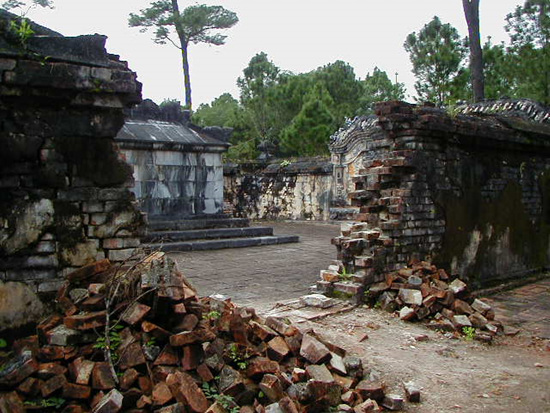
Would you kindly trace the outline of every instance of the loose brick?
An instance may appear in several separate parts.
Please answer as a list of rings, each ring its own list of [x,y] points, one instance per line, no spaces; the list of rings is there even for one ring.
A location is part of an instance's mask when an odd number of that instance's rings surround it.
[[[114,413],[119,412],[122,408],[123,399],[123,395],[117,390],[113,389],[100,400],[97,404],[92,411],[92,413]]]
[[[188,374],[180,372],[167,375],[166,382],[175,398],[178,402],[187,404],[192,412],[205,412],[208,408],[210,404],[202,391]]]
[[[91,312],[86,314],[78,315],[74,315],[64,318],[64,323],[67,328],[75,330],[85,330],[96,329],[105,326],[106,320],[106,311],[99,311],[95,312]]]
[[[55,376],[44,382],[41,388],[41,393],[43,398],[47,398],[54,392],[62,388],[66,384],[67,380],[64,375],[60,374],[60,375]]]
[[[151,399],[152,399],[154,405],[162,406],[162,405],[166,404],[172,400],[173,400],[173,396],[168,385],[164,382],[159,382],[154,386]]]
[[[63,384],[63,390],[62,394],[64,398],[75,399],[80,399],[85,400],[89,398],[91,394],[91,387],[82,385],[67,383]]]
[[[92,387],[95,389],[104,390],[108,390],[113,389],[116,385],[116,380],[110,368],[109,363],[105,362],[96,362],[93,368],[92,373]]]
[[[300,355],[304,357],[309,361],[314,364],[318,364],[328,360],[330,357],[330,352],[328,348],[322,343],[312,336],[308,334],[305,334],[302,340],[302,344],[300,350]]]

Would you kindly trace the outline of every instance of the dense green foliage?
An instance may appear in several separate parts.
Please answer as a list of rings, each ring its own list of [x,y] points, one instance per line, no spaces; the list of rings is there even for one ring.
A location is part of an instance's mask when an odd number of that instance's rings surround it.
[[[523,6],[517,6],[514,12],[509,14],[506,19],[507,23],[505,28],[510,36],[510,45],[507,51],[514,80],[514,95],[529,97],[546,104],[550,104],[550,0],[527,0]]]
[[[358,79],[351,65],[342,61],[330,63],[308,73],[294,74],[277,67],[265,53],[258,53],[250,61],[238,81],[240,95],[238,100],[228,94],[223,94],[208,105],[201,105],[193,116],[194,121],[202,125],[218,125],[235,128],[229,156],[236,159],[254,159],[258,154],[257,146],[264,141],[274,148],[277,156],[303,156],[327,154],[329,138],[343,123],[346,118],[373,113],[376,101],[399,100],[406,98],[404,85],[392,80],[387,73],[377,67],[363,79]],[[490,37],[483,46],[483,69],[486,99],[497,99],[505,97],[518,98],[530,98],[550,104],[550,0],[528,0],[508,15],[505,27],[510,36],[509,44],[492,44]],[[407,37],[404,46],[410,56],[416,78],[415,87],[419,101],[429,100],[441,105],[474,100],[470,79],[471,72],[467,50],[468,39],[461,37],[455,28],[435,17],[422,28]]]
[[[405,87],[403,83],[392,83],[386,72],[382,71],[377,67],[375,67],[372,76],[369,72],[363,82],[363,89],[361,97],[359,99],[359,113],[373,113],[375,103],[380,101],[395,100],[403,100],[405,97]]]
[[[181,53],[185,92],[185,103],[188,108],[192,108],[192,101],[188,49],[190,43],[204,43],[214,45],[223,45],[227,36],[216,31],[230,28],[238,22],[238,18],[235,13],[220,6],[210,6],[202,4],[197,4],[189,6],[180,12],[177,0],[158,0],[152,2],[149,8],[141,10],[139,14],[131,13],[128,21],[129,27],[140,27],[142,32],[154,27],[154,42],[161,44],[170,43],[179,49]],[[176,39],[171,38],[175,35]]]
[[[365,80],[358,79],[353,69],[347,62],[339,61],[322,66],[308,73],[294,74],[277,67],[263,52],[253,56],[237,83],[241,93],[238,101],[229,94],[223,94],[208,105],[201,105],[193,115],[193,121],[201,126],[216,125],[231,127],[234,131],[228,156],[234,159],[254,159],[258,154],[257,146],[263,142],[275,149],[275,156],[311,156],[328,154],[328,144],[330,136],[342,125],[346,118],[372,113],[375,101],[389,99],[404,99],[404,84],[393,84],[385,72],[375,67],[373,75],[368,74]]]
[[[414,73],[417,79],[414,85],[420,100],[435,101],[438,105],[448,101],[452,98],[458,80],[463,71],[461,65],[466,53],[465,46],[456,29],[449,24],[445,24],[436,16],[418,32],[414,32],[408,35],[404,44],[405,50],[409,53]]]
[[[550,0],[527,0],[507,16],[505,28],[511,38],[509,44],[492,44],[490,37],[483,47],[483,69],[485,80],[485,98],[496,99],[504,97],[517,98],[530,98],[550,105]],[[464,45],[469,43],[467,38],[461,39],[456,29],[435,17],[417,33],[412,33],[407,37],[404,46],[409,53],[416,79],[415,87],[418,94],[418,100],[430,100],[440,104],[451,104],[462,100],[469,101],[473,99],[472,89],[469,81],[470,71]]]

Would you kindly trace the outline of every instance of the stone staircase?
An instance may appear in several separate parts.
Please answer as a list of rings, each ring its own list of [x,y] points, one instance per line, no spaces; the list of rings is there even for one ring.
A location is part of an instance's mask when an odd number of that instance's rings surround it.
[[[272,227],[251,227],[249,218],[232,218],[224,214],[213,215],[183,219],[164,217],[149,217],[148,232],[142,239],[142,247],[149,250],[172,251],[193,251],[248,247],[298,242],[300,237],[289,235],[274,235]]]

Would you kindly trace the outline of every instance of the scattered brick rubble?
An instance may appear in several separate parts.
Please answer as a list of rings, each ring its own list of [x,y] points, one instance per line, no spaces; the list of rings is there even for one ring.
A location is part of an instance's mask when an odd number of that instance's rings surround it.
[[[471,295],[465,282],[456,277],[450,277],[444,269],[439,269],[429,262],[414,260],[409,267],[385,274],[385,280],[364,286],[364,276],[356,274],[347,274],[342,263],[338,261],[328,269],[321,271],[321,283],[325,292],[340,297],[344,294],[356,303],[365,302],[390,312],[397,312],[400,319],[409,321],[416,320],[429,320],[427,326],[433,329],[471,335],[479,341],[490,342],[497,333],[503,332],[503,325],[495,319],[495,313],[489,305]]]
[[[193,288],[162,253],[154,253],[133,266],[113,266],[105,259],[69,274],[56,299],[60,312],[50,315],[37,326],[37,334],[14,342],[0,369],[0,412],[47,411],[109,413],[119,412],[206,412],[210,413],[299,412],[366,412],[403,409],[403,396],[386,394],[383,384],[369,379],[359,358],[347,355],[343,349],[322,339],[313,331],[302,332],[283,319],[270,317],[263,321],[251,308],[239,308],[229,301],[212,298],[199,298]],[[418,390],[404,388],[409,401],[419,401]]]

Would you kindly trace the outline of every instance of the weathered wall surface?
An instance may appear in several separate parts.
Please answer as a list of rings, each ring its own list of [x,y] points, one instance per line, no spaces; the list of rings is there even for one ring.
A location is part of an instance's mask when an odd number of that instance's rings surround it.
[[[376,120],[356,129],[354,133],[365,148],[362,168],[351,178],[355,190],[347,193],[352,205],[359,207],[358,223],[345,228],[341,237],[335,239],[339,257],[351,272],[357,273],[366,284],[382,280],[382,273],[405,266],[412,258],[428,259],[471,282],[474,287],[487,286],[508,278],[514,278],[548,267],[550,260],[550,143],[550,127],[541,116],[536,122],[526,117],[532,108],[481,116],[465,115],[450,116],[444,111],[429,107],[418,107],[398,102],[388,102],[379,106]]]
[[[283,164],[225,166],[224,171],[224,186],[226,205],[237,217],[247,217],[253,219],[325,220],[329,220],[329,209],[332,196],[332,165],[326,160],[311,160],[294,162],[287,165]]]
[[[141,86],[125,63],[104,51],[105,37],[98,35],[67,38],[35,26],[35,32],[49,36],[30,38],[24,49],[5,32],[0,33],[0,194],[0,278],[3,282],[2,291],[13,281],[25,282],[36,294],[56,291],[67,272],[98,259],[107,258],[116,262],[128,258],[139,244],[138,234],[143,223],[141,213],[135,208],[134,197],[127,187],[132,185],[130,167],[120,159],[114,138],[124,121],[123,108],[140,101]],[[27,297],[28,291],[22,291],[21,297]],[[1,27],[10,27],[4,22]],[[1,299],[4,306],[8,301]]]
[[[156,149],[131,149],[126,142],[122,146],[122,151],[128,163],[133,167],[135,183],[131,189],[138,201],[139,208],[151,216],[171,216],[186,217],[197,215],[223,213],[223,169],[220,153],[207,153],[170,150]]]

